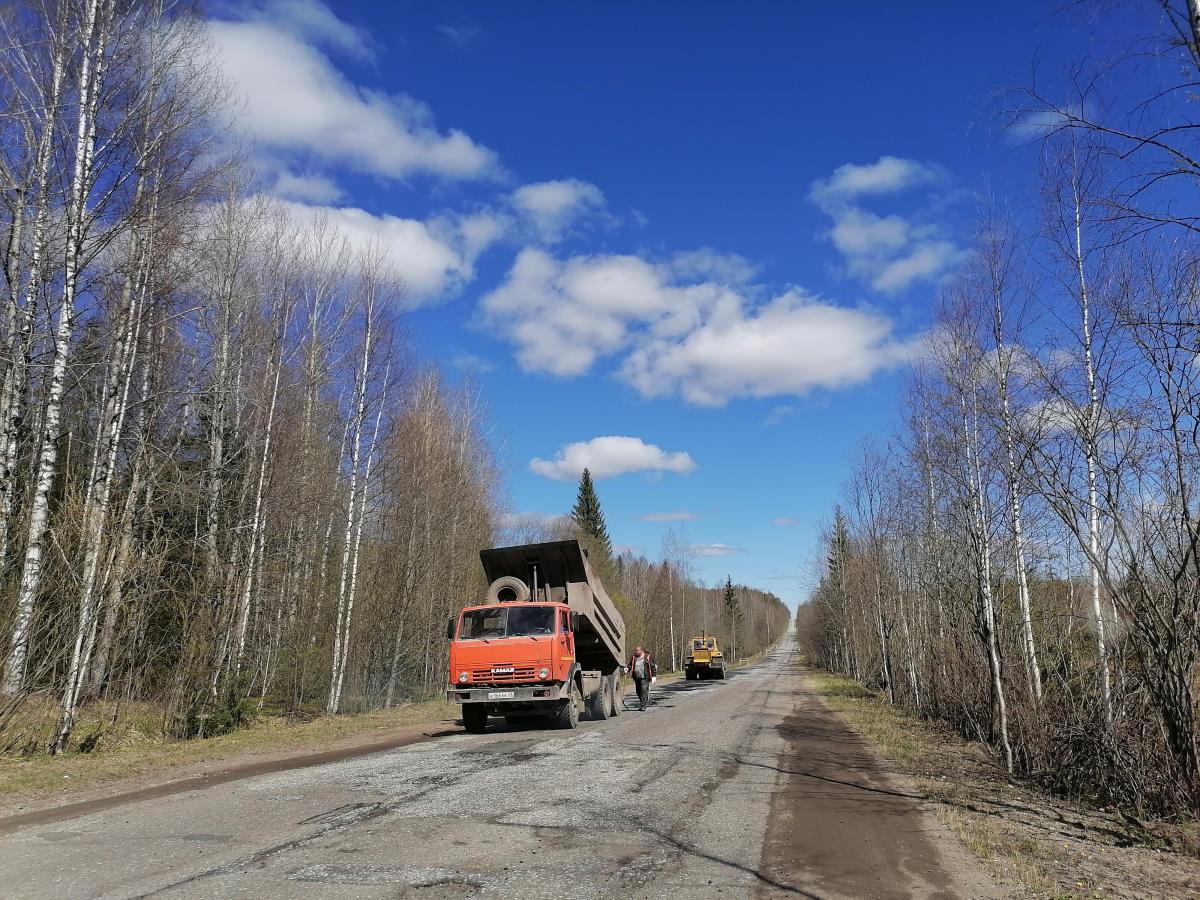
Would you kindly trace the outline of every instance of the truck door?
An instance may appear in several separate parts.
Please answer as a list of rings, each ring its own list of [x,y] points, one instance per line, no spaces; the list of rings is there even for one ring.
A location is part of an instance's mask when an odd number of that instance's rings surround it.
[[[574,660],[574,637],[570,629],[570,616],[566,610],[559,610],[559,662],[564,671]]]

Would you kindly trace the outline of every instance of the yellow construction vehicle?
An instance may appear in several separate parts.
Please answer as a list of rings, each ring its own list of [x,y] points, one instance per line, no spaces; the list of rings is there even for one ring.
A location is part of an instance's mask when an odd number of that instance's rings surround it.
[[[685,659],[685,676],[687,680],[695,680],[703,678],[712,678],[725,679],[725,661],[714,637],[703,635],[692,638],[690,642],[688,653]]]

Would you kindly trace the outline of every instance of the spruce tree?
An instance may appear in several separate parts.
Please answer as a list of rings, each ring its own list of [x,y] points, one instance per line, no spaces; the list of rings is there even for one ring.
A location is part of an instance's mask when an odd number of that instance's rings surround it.
[[[834,590],[839,597],[844,602],[843,591],[845,580],[845,569],[849,546],[849,539],[846,519],[840,506],[835,506],[835,519],[828,560],[828,569],[829,579]]]
[[[736,660],[738,632],[742,617],[742,614],[737,593],[732,583],[731,577],[727,575],[727,580],[723,596],[723,605],[729,624],[731,638],[730,657]]]
[[[590,472],[585,467],[580,479],[576,502],[571,514],[571,518],[582,533],[593,540],[606,559],[610,559],[612,555],[612,545],[607,530],[603,514]]]

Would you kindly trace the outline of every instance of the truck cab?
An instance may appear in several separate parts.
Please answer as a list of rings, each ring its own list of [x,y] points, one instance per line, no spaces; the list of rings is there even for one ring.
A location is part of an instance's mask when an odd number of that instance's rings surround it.
[[[725,661],[714,636],[701,635],[691,638],[685,661],[685,676],[687,680],[694,680],[712,678],[725,679]]]
[[[501,604],[466,607],[450,625],[450,653],[451,699],[464,704],[464,722],[469,730],[475,730],[469,716],[483,712],[512,716],[522,713],[548,714],[553,706],[570,699],[576,666],[570,609],[565,605],[556,603],[511,602]]]
[[[620,712],[620,665],[623,652],[623,622],[588,565],[582,548],[575,540],[482,551],[481,558],[491,583],[487,603],[468,606],[446,623],[449,646],[449,700],[461,704],[464,727],[471,733],[485,730],[489,716],[503,716],[509,721],[536,716],[549,717],[562,727],[575,728],[585,705],[593,718],[606,718]]]

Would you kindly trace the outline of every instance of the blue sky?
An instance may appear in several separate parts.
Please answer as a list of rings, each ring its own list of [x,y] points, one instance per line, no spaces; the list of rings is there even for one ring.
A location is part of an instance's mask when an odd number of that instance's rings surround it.
[[[557,515],[571,506],[579,465],[592,465],[614,542],[656,554],[667,528],[685,526],[704,581],[733,577],[796,601],[804,594],[804,570],[858,442],[891,423],[904,369],[929,321],[937,287],[963,259],[970,220],[981,190],[1026,196],[1034,173],[1031,153],[1000,135],[993,118],[1002,88],[1028,82],[1035,58],[1080,52],[1078,33],[1046,3],[761,3],[729,4],[367,3],[274,0],[215,7],[212,38],[240,106],[261,182],[300,218],[322,208],[358,240],[380,235],[409,286],[407,326],[414,351],[481,386],[513,513]]]

